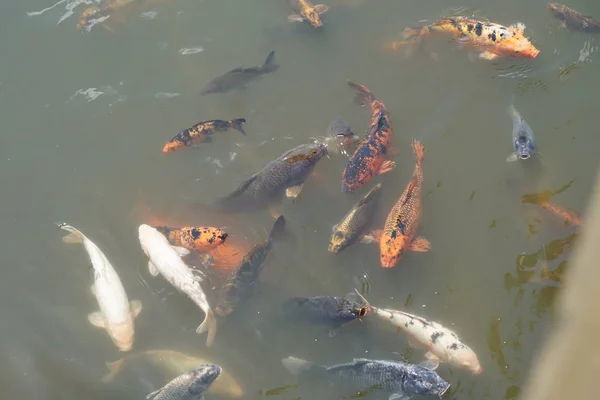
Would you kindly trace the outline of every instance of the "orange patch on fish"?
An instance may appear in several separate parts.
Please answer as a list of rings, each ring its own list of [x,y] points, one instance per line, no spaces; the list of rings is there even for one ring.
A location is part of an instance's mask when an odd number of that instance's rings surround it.
[[[175,228],[167,226],[154,226],[157,230],[165,235],[170,243],[175,246],[180,246],[190,250],[201,252],[206,252],[214,249],[223,244],[228,236],[228,234],[221,229],[213,227],[203,227],[205,226]]]
[[[580,216],[573,212],[568,210],[563,207],[547,201],[540,202],[541,207],[553,213],[563,219],[567,222],[574,225],[578,226],[582,224],[582,220]]]

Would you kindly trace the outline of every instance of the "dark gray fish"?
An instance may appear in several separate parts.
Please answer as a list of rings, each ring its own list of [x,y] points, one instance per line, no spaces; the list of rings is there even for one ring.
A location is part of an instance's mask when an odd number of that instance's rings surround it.
[[[268,238],[265,242],[256,245],[245,255],[240,264],[230,275],[221,291],[215,311],[221,316],[225,316],[234,311],[240,301],[247,299],[250,295],[253,289],[254,285],[258,280],[264,262],[273,245],[274,240],[283,233],[285,226],[285,219],[283,215],[280,215],[275,222]]]
[[[332,121],[328,128],[327,132],[327,136],[334,137],[353,137],[354,135],[352,129],[346,120],[342,117],[339,117]]]
[[[203,95],[213,93],[225,93],[234,90],[244,89],[248,83],[255,80],[261,76],[268,73],[273,72],[279,68],[274,59],[275,51],[273,50],[268,55],[263,65],[259,67],[252,67],[246,68],[238,67],[224,74],[214,78],[204,87],[200,93]]]
[[[391,394],[389,400],[407,400],[413,396],[432,395],[437,395],[441,398],[444,393],[449,389],[450,385],[433,370],[426,366],[432,365],[428,360],[420,364],[410,364],[398,361],[382,360],[356,359],[349,363],[335,365],[327,367],[314,364],[304,360],[293,357],[287,357],[282,360],[283,365],[293,374],[307,377],[335,379],[343,381],[345,385],[354,384],[359,391],[370,391],[381,390]]]
[[[297,318],[306,318],[312,321],[330,323],[337,326],[350,322],[363,317],[367,311],[367,307],[347,296],[348,297],[325,296],[307,297],[296,297],[286,300],[283,304],[284,312],[288,315]]]
[[[562,26],[574,31],[594,33],[600,32],[600,22],[591,16],[584,15],[573,9],[564,5],[556,3],[549,3],[547,7],[557,19],[561,21]]]
[[[508,162],[512,162],[519,159],[524,160],[529,159],[536,149],[536,145],[532,130],[530,127],[513,105],[509,105],[509,112],[511,115],[513,123],[513,130],[512,139],[515,152],[510,155],[507,159]]]
[[[147,395],[145,399],[152,400],[194,400],[203,398],[203,394],[220,375],[223,369],[220,366],[213,364],[202,364],[188,373],[178,376],[161,388]]]
[[[283,196],[285,192],[288,197],[296,198],[299,194],[305,181],[320,159],[327,154],[327,146],[321,142],[301,145],[285,153],[275,160],[270,162],[260,171],[241,184],[232,194],[218,200],[215,205],[219,211],[246,211],[255,210],[278,202]]]
[[[355,243],[372,217],[376,209],[380,196],[382,184],[378,183],[357,203],[353,207],[344,217],[339,223],[334,226],[328,249],[330,253],[337,254],[349,245]]]

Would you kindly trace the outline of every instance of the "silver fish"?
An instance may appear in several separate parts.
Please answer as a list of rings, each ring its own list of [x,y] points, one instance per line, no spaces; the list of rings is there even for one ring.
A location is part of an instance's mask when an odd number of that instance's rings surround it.
[[[536,150],[536,145],[532,130],[530,127],[513,105],[509,105],[509,112],[512,118],[513,124],[512,142],[515,152],[510,155],[507,159],[508,162],[513,162],[519,159],[524,160],[529,159],[534,151]]]
[[[220,375],[222,370],[220,366],[213,364],[205,364],[199,366],[188,373],[178,376],[163,387],[147,395],[145,399],[152,400],[194,400],[203,398],[203,394]]]

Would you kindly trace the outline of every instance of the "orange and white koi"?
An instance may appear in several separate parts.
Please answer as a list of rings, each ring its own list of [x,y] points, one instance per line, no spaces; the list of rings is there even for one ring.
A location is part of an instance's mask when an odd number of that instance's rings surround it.
[[[312,27],[318,28],[323,26],[323,23],[321,19],[321,14],[325,13],[328,9],[327,5],[320,4],[314,5],[308,0],[290,0],[290,3],[296,8],[297,12],[288,16],[288,20],[294,22],[309,22]]]

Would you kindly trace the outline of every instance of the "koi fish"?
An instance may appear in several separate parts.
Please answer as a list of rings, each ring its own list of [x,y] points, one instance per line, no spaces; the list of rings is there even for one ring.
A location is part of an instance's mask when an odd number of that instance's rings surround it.
[[[77,24],[77,28],[81,30],[90,30],[93,25],[104,21],[110,17],[114,12],[131,4],[139,0],[111,0],[113,1],[108,1],[104,4],[100,5],[94,5],[88,8],[83,11]]]
[[[305,297],[295,297],[284,301],[283,308],[287,315],[292,315],[296,318],[305,318],[338,326],[361,318],[365,316],[367,312],[367,308],[352,299],[353,298],[349,295],[345,297],[329,296],[319,296],[307,298]]]
[[[385,159],[388,155],[393,133],[392,125],[387,108],[384,103],[379,100],[364,86],[347,80],[347,84],[356,92],[356,101],[362,104],[369,104],[372,109],[372,121],[368,132],[363,140],[350,158],[343,172],[342,183],[342,192],[352,192],[365,185],[376,175],[385,173],[390,171],[396,166],[395,162]]]
[[[217,132],[222,132],[226,131],[230,128],[234,128],[244,135],[247,135],[242,126],[247,120],[240,118],[226,121],[224,120],[212,120],[200,122],[178,133],[168,142],[164,145],[162,152],[167,153],[172,152],[195,143],[212,141],[211,135]]]
[[[541,207],[549,211],[562,218],[567,222],[571,224],[579,226],[582,224],[582,220],[580,216],[573,212],[568,210],[563,207],[553,203],[547,201],[543,201],[539,203]]]
[[[200,252],[206,252],[214,249],[223,244],[228,236],[229,234],[218,228],[201,226],[197,227],[187,227],[177,228],[166,226],[155,226],[153,227],[165,236],[171,245],[184,247],[189,250],[194,250]]]
[[[195,400],[204,399],[203,395],[220,375],[223,369],[219,366],[214,364],[206,364],[198,366],[191,371],[175,378],[161,388],[145,396],[147,400]]]
[[[325,13],[328,9],[327,5],[320,4],[314,5],[308,0],[290,0],[291,5],[296,7],[297,13],[288,16],[288,21],[297,22],[309,22],[312,27],[318,28],[323,26],[323,23],[321,19],[321,14]]]
[[[590,16],[585,16],[573,9],[561,4],[555,3],[550,3],[546,6],[552,13],[554,17],[561,21],[561,26],[572,30],[592,33],[596,32],[600,32],[600,22]]]
[[[83,244],[90,258],[94,271],[94,283],[91,289],[97,300],[100,310],[89,314],[88,319],[91,324],[97,327],[106,329],[114,344],[123,352],[129,351],[133,346],[135,329],[134,328],[134,319],[141,313],[142,305],[139,299],[129,302],[126,292],[116,271],[102,251],[79,230],[65,223],[57,223],[58,227],[70,233],[63,238],[63,242],[73,244],[78,243]]]
[[[459,45],[472,47],[480,51],[479,57],[488,60],[492,60],[498,57],[513,57],[535,59],[540,52],[524,35],[525,26],[522,22],[506,27],[496,23],[482,22],[465,17],[456,18],[448,18],[439,20],[429,25],[404,29],[403,34],[404,42],[393,42],[391,47],[395,48],[403,44],[419,44],[426,36],[436,33],[450,35],[457,38]]]
[[[536,145],[532,130],[530,127],[513,105],[511,104],[509,108],[513,123],[513,128],[512,139],[515,152],[510,155],[507,159],[508,162],[512,162],[519,159],[524,160],[529,159],[536,148]]]

